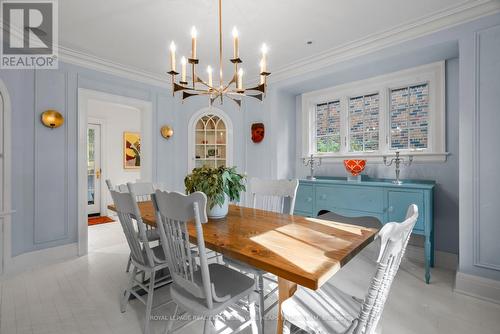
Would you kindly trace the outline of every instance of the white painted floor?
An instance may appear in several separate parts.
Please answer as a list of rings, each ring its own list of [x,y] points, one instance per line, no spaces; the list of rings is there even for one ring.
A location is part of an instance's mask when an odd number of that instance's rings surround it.
[[[120,313],[119,300],[122,289],[126,284],[127,277],[124,271],[128,256],[127,247],[119,223],[113,223],[89,227],[89,252],[88,256],[52,265],[7,278],[0,282],[0,334],[77,334],[102,334],[106,333],[125,334],[141,334],[145,307],[138,301],[132,301],[126,313]],[[404,261],[392,289],[382,320],[383,333],[396,334],[408,333],[423,334],[443,333],[492,334],[500,334],[500,306],[452,292],[453,272],[437,269],[433,269],[432,284],[426,285],[423,281],[423,269],[422,264]],[[201,322],[185,328],[181,333],[202,333]],[[152,325],[156,333],[163,333],[165,322],[157,321]],[[275,333],[275,323],[269,320],[266,326],[266,333]],[[168,294],[163,290],[158,296],[158,302],[168,299]],[[156,311],[158,315],[169,314],[170,308]]]

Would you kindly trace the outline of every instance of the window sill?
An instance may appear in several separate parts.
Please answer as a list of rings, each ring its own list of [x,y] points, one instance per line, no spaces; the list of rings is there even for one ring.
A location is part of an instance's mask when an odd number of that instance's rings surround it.
[[[388,160],[394,158],[396,154],[392,152],[387,154],[377,153],[341,154],[312,154],[316,158],[321,158],[323,162],[330,163],[340,163],[347,159],[362,159],[366,160],[371,163],[383,163],[383,157],[386,156]],[[413,163],[439,162],[446,162],[449,152],[438,153],[418,152],[401,152],[400,157],[408,158],[408,156],[413,156]]]

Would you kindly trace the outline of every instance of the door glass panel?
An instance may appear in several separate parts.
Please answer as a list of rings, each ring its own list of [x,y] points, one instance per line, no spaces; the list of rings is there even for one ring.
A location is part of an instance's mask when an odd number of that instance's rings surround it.
[[[95,204],[95,181],[96,183],[95,172],[95,130],[88,128],[88,135],[87,160],[88,164],[87,168],[88,182],[88,204],[90,205]]]

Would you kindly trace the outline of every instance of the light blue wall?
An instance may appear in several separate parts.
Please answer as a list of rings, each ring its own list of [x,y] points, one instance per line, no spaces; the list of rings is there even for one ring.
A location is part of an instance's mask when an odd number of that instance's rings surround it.
[[[183,191],[183,179],[187,172],[188,164],[187,130],[188,122],[193,113],[207,106],[208,101],[203,98],[196,98],[182,104],[165,89],[128,80],[61,62],[59,70],[20,71],[0,70],[0,78],[7,86],[12,103],[12,125],[13,207],[16,211],[12,223],[12,256],[32,251],[77,242],[77,97],[78,87],[149,101],[153,103],[153,151],[155,156],[153,170],[154,180],[165,184],[169,189]],[[250,142],[250,131],[247,125],[254,121],[264,121],[264,112],[260,117],[258,111],[263,104],[250,101],[244,104],[240,111],[230,100],[220,107],[231,118],[234,128],[234,163],[243,172],[246,166],[245,151]],[[40,122],[40,113],[47,109],[57,109],[65,116],[65,125],[61,128],[52,130],[44,127]],[[159,135],[159,128],[165,124],[171,124],[176,132],[168,142]],[[251,164],[252,173],[261,175],[260,166],[255,167]],[[253,113],[248,112],[249,106],[257,112]],[[256,149],[268,147],[263,145]]]

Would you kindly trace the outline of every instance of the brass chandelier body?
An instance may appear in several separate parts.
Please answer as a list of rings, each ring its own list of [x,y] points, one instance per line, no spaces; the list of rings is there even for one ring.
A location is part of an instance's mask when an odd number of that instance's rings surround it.
[[[240,66],[243,62],[239,57],[239,42],[236,29],[233,29],[234,47],[234,56],[230,61],[234,66],[234,73],[231,79],[226,83],[224,83],[222,64],[223,55],[222,32],[222,11],[221,4],[222,0],[219,0],[219,10],[218,14],[219,22],[219,76],[218,85],[214,83],[217,81],[212,79],[211,67],[208,67],[209,75],[209,81],[207,82],[197,75],[196,68],[200,61],[196,56],[196,31],[194,26],[192,32],[192,50],[191,57],[186,60],[191,66],[191,83],[186,80],[186,62],[183,56],[181,67],[182,75],[178,82],[175,77],[181,73],[176,71],[175,60],[175,45],[172,41],[171,48],[171,70],[167,73],[171,75],[172,81],[172,88],[174,97],[177,92],[182,93],[182,101],[190,97],[203,95],[208,97],[210,105],[215,101],[219,99],[222,105],[225,97],[233,101],[241,108],[242,97],[251,97],[262,101],[266,94],[267,82],[267,78],[271,73],[266,70],[267,57],[266,59],[267,48],[263,44],[262,53],[263,53],[260,65],[260,83],[254,87],[244,88],[242,80],[243,72]]]

